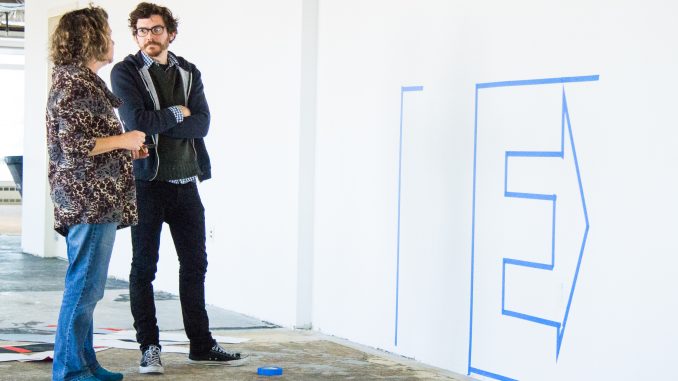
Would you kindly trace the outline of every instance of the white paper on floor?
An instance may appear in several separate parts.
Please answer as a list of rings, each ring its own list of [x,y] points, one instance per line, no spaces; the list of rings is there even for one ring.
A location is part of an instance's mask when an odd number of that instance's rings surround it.
[[[54,335],[50,334],[0,334],[0,341],[17,342],[47,343],[54,344]]]
[[[94,346],[104,346],[110,348],[124,349],[139,350],[139,344],[135,341],[131,341],[112,339],[98,338],[94,337]],[[174,345],[162,345],[161,343],[163,353],[189,353],[189,347],[182,347]]]
[[[136,341],[136,333],[132,330],[122,330],[111,328],[97,328],[93,337],[94,341],[95,351],[100,351],[110,348],[139,350],[139,345]],[[177,346],[180,345],[185,345],[190,343],[185,333],[169,332],[160,332],[160,344],[164,353],[189,353],[189,346]],[[43,335],[39,334],[0,334],[0,341],[17,342],[43,343],[54,344],[54,334]],[[53,351],[26,353],[0,353],[0,362],[11,361],[40,361],[51,359],[53,355]],[[250,340],[246,338],[242,338],[223,336],[212,336],[216,341],[222,344],[236,344],[248,341]],[[46,326],[46,331],[55,331],[55,326]]]
[[[160,344],[164,349],[164,345],[181,344],[189,344],[189,340],[185,334],[180,332],[160,332]],[[127,340],[136,342],[136,332],[132,330],[127,330],[123,331],[119,331],[101,335],[107,338],[113,338],[121,340]],[[249,341],[249,339],[226,336],[212,336],[216,341],[223,344],[237,344]],[[95,339],[97,336],[95,333]]]
[[[98,327],[100,328],[94,328],[93,333],[96,334],[107,334],[116,332],[123,331],[122,329],[114,328],[105,328]],[[33,329],[50,332],[56,332],[56,324],[51,324],[47,325],[40,325],[32,326],[31,328]]]
[[[0,362],[18,361],[21,362],[38,361],[53,360],[53,350],[50,351],[46,351],[27,353],[0,353]],[[110,348],[107,347],[95,347],[95,352],[103,351]],[[16,347],[21,348],[21,345]]]
[[[94,329],[94,336],[101,335],[122,340],[130,340],[136,342],[136,332],[133,330],[124,330],[116,328],[104,328],[100,327]],[[164,342],[183,343],[187,344],[190,342],[184,332],[164,332],[160,331],[160,346]],[[249,341],[251,339],[226,336],[212,336],[216,341],[222,344],[237,344]],[[37,329],[54,332],[56,329],[56,325],[45,325],[33,327]]]
[[[6,353],[0,354],[0,362],[17,361],[23,362],[30,361],[41,361],[45,360],[52,359],[53,355],[53,351],[48,351],[46,352],[42,352],[27,354],[12,354]]]

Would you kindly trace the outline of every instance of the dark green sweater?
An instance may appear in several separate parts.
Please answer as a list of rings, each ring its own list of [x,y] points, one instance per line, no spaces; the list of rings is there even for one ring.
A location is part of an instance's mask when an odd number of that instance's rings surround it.
[[[161,134],[156,148],[158,153],[159,161],[158,173],[155,180],[162,181],[184,179],[200,174],[200,170],[197,162],[195,148],[194,150],[192,139],[182,139],[172,138]],[[176,105],[184,105],[185,103],[182,79],[176,67],[165,65],[153,64],[149,69],[159,100],[161,109]],[[180,125],[174,128],[181,128]]]

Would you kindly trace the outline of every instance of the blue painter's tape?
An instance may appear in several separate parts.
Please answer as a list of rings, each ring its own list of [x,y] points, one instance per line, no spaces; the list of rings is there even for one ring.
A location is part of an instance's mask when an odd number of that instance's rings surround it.
[[[423,91],[423,86],[402,86],[401,89],[402,92],[417,91]]]
[[[399,277],[400,269],[399,265],[400,261],[400,247],[401,225],[401,206],[402,172],[403,132],[403,116],[404,92],[423,91],[423,86],[401,86],[400,120],[399,137],[399,149],[398,172],[398,187],[397,198],[398,202],[397,209],[397,223],[396,268],[396,287],[395,318],[395,334],[394,345],[398,346],[399,298]]]
[[[502,381],[516,381],[516,379],[473,366],[472,356],[473,352],[474,314],[475,249],[476,205],[478,149],[478,114],[479,92],[484,89],[520,86],[529,86],[559,84],[563,85],[561,139],[560,151],[505,151],[504,193],[505,197],[550,201],[552,205],[552,230],[551,263],[538,263],[508,258],[503,258],[502,268],[502,315],[509,316],[556,328],[557,332],[556,357],[557,361],[561,347],[576,285],[589,230],[589,222],[588,215],[574,141],[565,92],[565,84],[570,83],[598,81],[600,75],[589,75],[574,77],[545,78],[511,81],[477,83],[475,87],[475,99],[473,177],[472,212],[470,293],[468,363],[467,374],[476,374]],[[572,284],[563,320],[558,322],[505,309],[505,281],[507,265],[527,267],[545,270],[553,270],[555,263],[555,220],[557,196],[552,195],[512,192],[508,190],[508,162],[510,157],[540,157],[564,158],[565,126],[569,135],[583,209],[585,224],[585,228]]]
[[[476,84],[476,89],[503,87],[522,86],[538,85],[553,84],[560,84],[580,82],[599,81],[599,75],[590,75],[588,76],[567,77],[555,78],[547,78],[526,80],[506,81],[483,83]]]
[[[275,376],[282,375],[284,370],[280,367],[276,367],[269,366],[265,367],[260,367],[256,370],[258,375],[267,376]]]
[[[496,379],[502,381],[518,381],[516,379],[504,376],[494,373],[482,370],[477,368],[469,367],[469,374],[473,373]]]

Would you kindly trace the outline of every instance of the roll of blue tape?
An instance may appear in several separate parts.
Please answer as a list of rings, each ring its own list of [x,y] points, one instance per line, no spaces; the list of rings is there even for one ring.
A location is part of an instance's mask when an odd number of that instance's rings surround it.
[[[258,376],[259,375],[268,376],[273,376],[282,375],[283,373],[283,369],[279,367],[272,367],[268,366],[270,367],[259,367],[257,371]]]

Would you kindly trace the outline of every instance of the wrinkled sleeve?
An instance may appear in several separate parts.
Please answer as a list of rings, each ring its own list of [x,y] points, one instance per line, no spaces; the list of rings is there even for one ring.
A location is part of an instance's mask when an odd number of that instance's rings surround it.
[[[96,136],[94,136],[94,118],[92,112],[88,106],[87,96],[90,95],[90,91],[83,84],[76,80],[73,85],[66,88],[61,88],[53,106],[53,114],[58,123],[58,131],[57,135],[63,151],[67,154],[78,157],[87,157],[96,144]]]
[[[189,97],[188,107],[191,111],[191,116],[184,118],[180,124],[175,128],[163,133],[164,135],[175,138],[203,138],[208,134],[210,123],[210,112],[204,91],[204,86],[201,77],[201,72],[194,66],[192,72],[193,76],[192,81],[193,81]]]
[[[179,122],[173,111],[169,108],[165,108],[161,110],[147,110],[144,104],[144,97],[148,96],[143,87],[138,86],[135,79],[139,74],[124,61],[115,65],[111,72],[111,84],[113,93],[123,100],[123,105],[117,109],[126,131],[138,130],[150,135],[162,133],[177,126]]]

